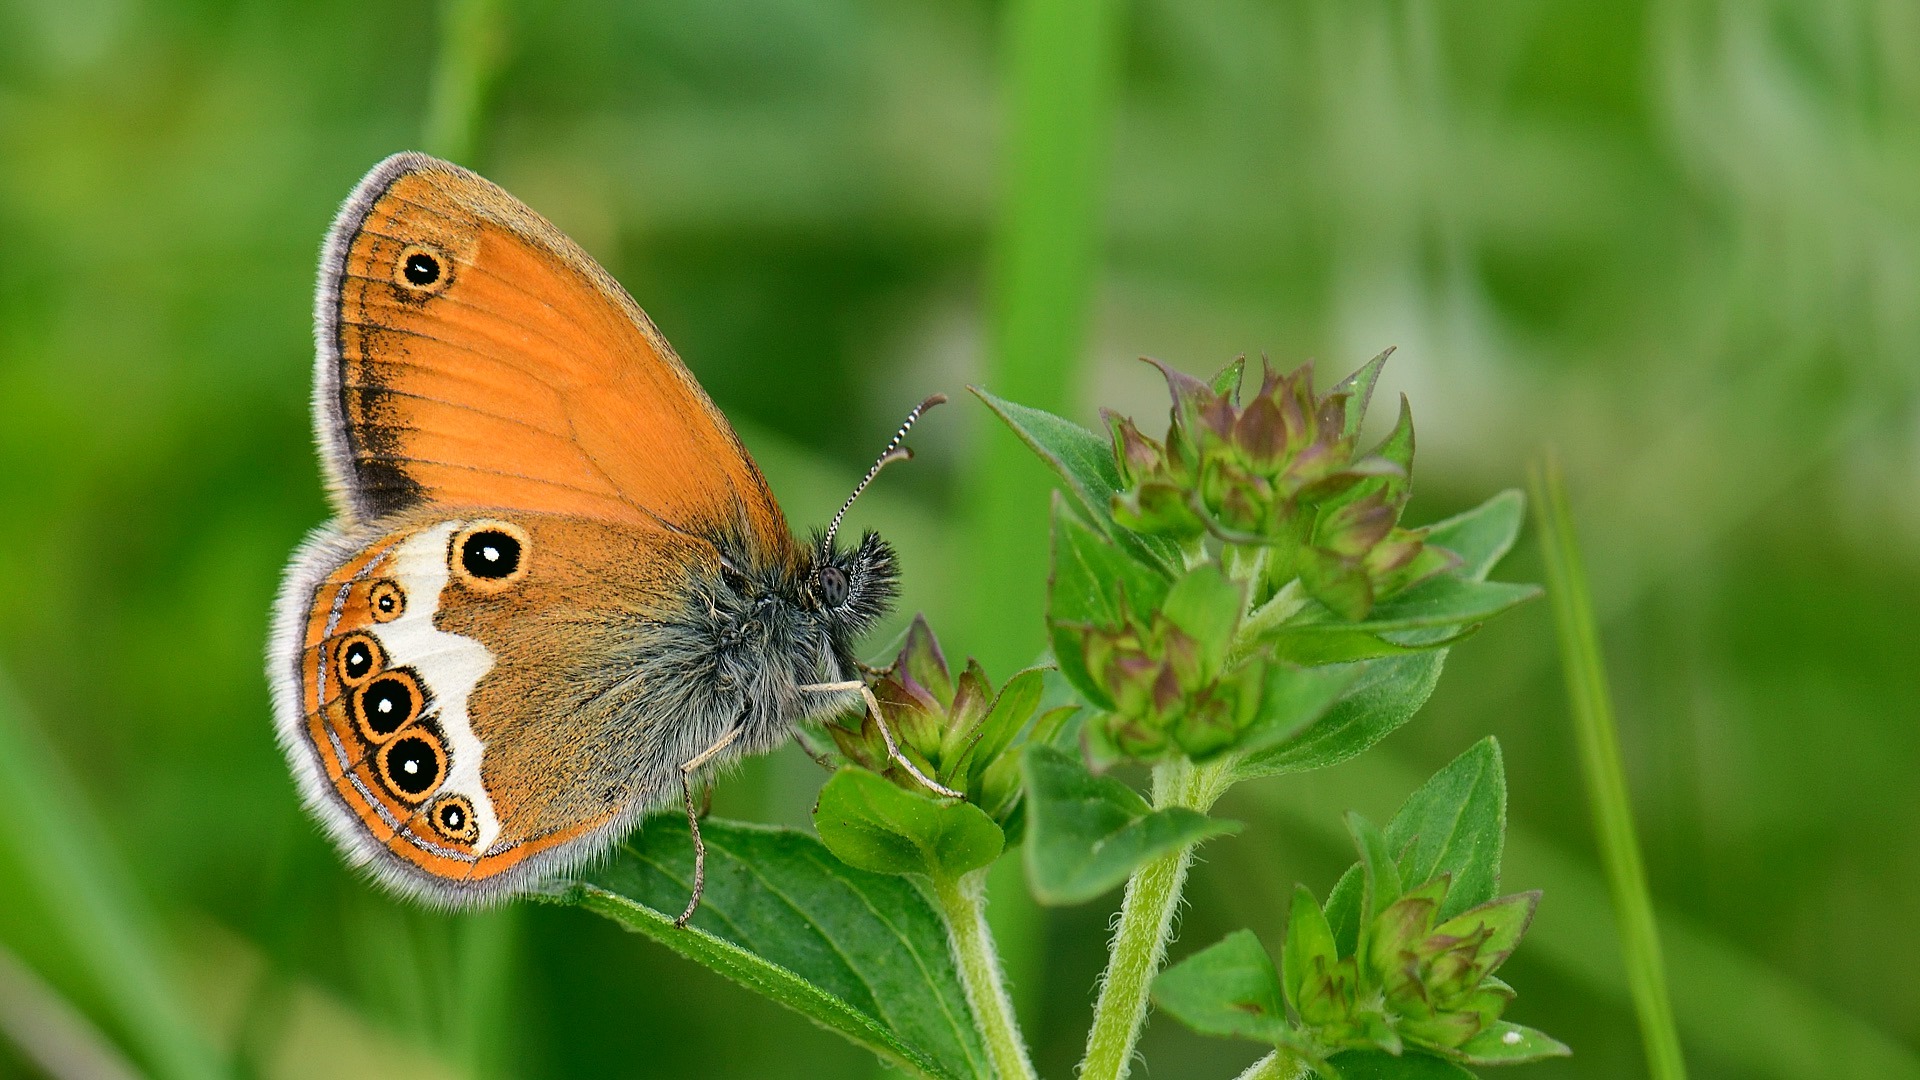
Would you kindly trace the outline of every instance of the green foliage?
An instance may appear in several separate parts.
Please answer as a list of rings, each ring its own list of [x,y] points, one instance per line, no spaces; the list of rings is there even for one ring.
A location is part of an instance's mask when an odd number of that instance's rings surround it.
[[[717,821],[702,824],[708,865],[705,897],[688,930],[677,929],[667,911],[679,911],[692,885],[693,849],[683,822],[657,817],[605,867],[586,877],[567,897],[872,1050],[899,1068],[939,1080],[985,1080],[990,1074],[940,917],[919,890],[901,878],[854,869],[835,858],[820,841],[801,832]]]
[[[1059,416],[1001,399],[978,387],[969,388],[1064,481],[1064,489],[1072,496],[1081,512],[1143,563],[1166,570],[1179,565],[1178,547],[1162,539],[1114,526],[1109,505],[1121,483],[1113,457],[1105,443],[1091,432]]]
[[[1489,738],[1463,754],[1414,793],[1384,831],[1353,813],[1346,820],[1360,862],[1338,884],[1324,910],[1304,887],[1296,888],[1278,975],[1252,935],[1243,931],[1167,970],[1156,984],[1156,999],[1190,1025],[1207,1034],[1254,1038],[1298,1056],[1328,1077],[1346,1077],[1352,1051],[1380,1053],[1409,1064],[1424,1055],[1475,1065],[1518,1063],[1567,1054],[1566,1047],[1542,1033],[1499,1019],[1514,991],[1493,975],[1518,944],[1540,899],[1538,892],[1495,897],[1504,827],[1505,787],[1497,745]],[[1428,1065],[1393,1066],[1375,1062],[1358,1066],[1384,1076],[1425,1075]],[[1271,990],[1285,995],[1286,1014],[1268,1004]]]
[[[1075,709],[1069,705],[1038,712],[1044,692],[1044,669],[1020,671],[997,693],[976,661],[970,660],[957,679],[952,675],[936,638],[924,619],[916,616],[892,665],[875,675],[872,688],[883,719],[902,752],[941,785],[959,791],[996,826],[1010,825],[1020,801],[1016,739],[1025,733],[1044,741]],[[857,719],[829,725],[827,730],[846,759],[911,792],[925,793],[924,785],[891,757],[875,716],[862,709]]]
[[[1251,930],[1240,930],[1162,974],[1154,985],[1154,1002],[1197,1032],[1224,1037],[1242,1037],[1262,1042],[1285,1043],[1291,1036],[1279,978],[1265,949]]]
[[[879,874],[937,876],[954,879],[991,863],[1004,848],[1004,833],[991,817],[970,802],[941,799],[894,785],[876,773],[849,766],[838,771],[822,789],[814,815],[815,828],[828,849],[848,865]]]
[[[1093,1080],[1124,1074],[1153,985],[1162,1005],[1206,1032],[1257,1038],[1329,1070],[1332,1056],[1355,1049],[1424,1050],[1462,1060],[1526,1057],[1554,1043],[1500,1027],[1498,1048],[1484,1043],[1511,992],[1491,976],[1524,931],[1535,896],[1494,899],[1505,800],[1497,747],[1480,744],[1417,792],[1384,831],[1349,815],[1361,867],[1335,888],[1325,912],[1301,890],[1279,971],[1249,933],[1238,934],[1153,980],[1193,847],[1241,826],[1206,813],[1231,782],[1332,764],[1362,751],[1414,715],[1431,691],[1450,643],[1538,591],[1484,580],[1519,528],[1519,499],[1509,493],[1427,530],[1400,528],[1413,457],[1409,414],[1369,456],[1354,452],[1358,415],[1381,370],[1378,359],[1321,398],[1306,368],[1284,377],[1267,369],[1257,394],[1242,404],[1238,362],[1207,385],[1162,366],[1174,395],[1173,426],[1164,447],[1112,416],[1112,446],[1048,413],[980,395],[1066,482],[1054,501],[1048,620],[1062,677],[1095,711],[1078,730],[1093,760],[1155,763],[1152,800],[1058,742],[1070,705],[1043,710],[1044,672],[1023,670],[997,691],[976,662],[954,674],[925,620],[913,622],[893,663],[871,679],[878,710],[827,726],[845,763],[822,788],[813,817],[819,842],[786,833],[753,863],[753,887],[787,899],[820,891],[823,851],[855,872],[914,881],[939,902],[925,913],[946,930],[959,990],[996,1070],[1024,1077],[1030,1070],[980,914],[978,876],[1015,839],[1024,843],[1028,885],[1043,904],[1083,904],[1131,879],[1083,1070]],[[939,1056],[889,1023],[881,1040],[843,988],[789,985],[813,977],[785,957],[823,932],[812,903],[765,908],[762,936],[733,944],[786,974],[778,976],[706,941],[673,946],[916,1068]],[[612,912],[611,893],[656,910],[671,904],[632,875],[658,860],[629,849],[625,887],[579,894]],[[740,835],[726,830],[716,848],[716,882],[727,877]],[[708,889],[732,927],[741,884]],[[631,926],[661,934],[659,919],[627,913]],[[845,926],[854,935],[882,935],[872,921]],[[939,797],[915,772],[965,796]]]
[[[1497,892],[1506,821],[1504,769],[1498,745],[1490,736],[1461,755],[1411,794],[1383,831],[1387,849],[1398,853],[1398,873],[1403,879],[1424,881],[1447,875],[1453,884],[1439,913],[1446,918],[1465,908],[1493,899]],[[1361,920],[1362,871],[1358,863],[1341,878],[1327,901],[1327,913],[1342,947],[1352,952]]]
[[[1089,901],[1117,885],[1149,860],[1208,838],[1238,831],[1239,823],[1211,818],[1185,806],[1156,809],[1132,789],[1113,777],[1092,775],[1078,758],[1047,746],[1032,746],[1025,752],[1024,769],[1030,802],[1026,860],[1030,883],[1038,899],[1051,904],[1069,904]]]

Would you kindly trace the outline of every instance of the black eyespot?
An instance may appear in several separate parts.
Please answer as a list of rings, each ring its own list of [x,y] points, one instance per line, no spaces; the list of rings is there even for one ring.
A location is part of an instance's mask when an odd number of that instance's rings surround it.
[[[440,797],[434,804],[429,812],[429,819],[435,830],[443,837],[451,840],[471,842],[477,839],[479,830],[469,799],[453,792]]]
[[[359,690],[354,699],[355,718],[368,739],[376,742],[384,740],[411,722],[419,712],[422,704],[417,686],[411,676],[404,671],[394,671],[378,677]]]
[[[845,603],[849,594],[849,580],[844,571],[834,566],[825,566],[820,569],[817,575],[818,590],[821,599],[828,607],[837,607]]]
[[[380,775],[390,788],[403,797],[418,799],[439,785],[445,770],[445,756],[437,744],[426,735],[407,735],[383,747],[378,758]]]
[[[379,669],[383,662],[383,655],[377,642],[370,636],[364,633],[352,633],[341,639],[335,647],[335,659],[342,682],[350,687],[357,686]]]
[[[417,251],[408,255],[404,260],[403,275],[410,284],[422,287],[430,286],[439,280],[442,271],[439,261],[431,255],[424,252]]]
[[[482,530],[469,535],[462,544],[461,557],[463,567],[472,577],[489,580],[496,580],[508,577],[519,567],[522,546],[516,538],[498,530]]]
[[[396,583],[390,580],[382,580],[375,583],[370,592],[370,602],[374,620],[381,622],[389,622],[399,617],[405,610],[405,595]]]

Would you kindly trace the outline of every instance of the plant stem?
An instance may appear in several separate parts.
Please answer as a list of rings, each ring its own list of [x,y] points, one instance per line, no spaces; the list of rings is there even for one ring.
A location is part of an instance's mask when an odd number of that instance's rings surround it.
[[[443,0],[440,6],[440,39],[425,125],[425,144],[430,153],[471,166],[478,153],[486,101],[505,55],[504,0]]]
[[[1128,881],[1107,969],[1103,976],[1085,1057],[1080,1068],[1080,1080],[1123,1080],[1131,1067],[1133,1050],[1144,1023],[1151,984],[1162,964],[1195,846],[1190,844],[1146,864]],[[1206,812],[1227,788],[1231,770],[1227,760],[1203,766],[1181,759],[1156,766],[1154,773],[1154,805],[1157,810],[1177,806]]]
[[[1264,1056],[1246,1069],[1236,1080],[1302,1080],[1309,1075],[1308,1066],[1289,1055],[1283,1056],[1281,1052],[1277,1051]]]
[[[1656,1080],[1685,1080],[1685,1066],[1669,993],[1650,894],[1636,835],[1601,650],[1582,558],[1576,541],[1557,459],[1550,455],[1531,470],[1534,508],[1586,785],[1615,910],[1631,994],[1640,1024],[1651,1076]]]
[[[985,872],[975,872],[958,881],[936,876],[932,882],[936,903],[945,922],[966,995],[993,1064],[995,1075],[1002,1080],[1034,1080],[1035,1075],[1003,979],[994,943],[985,918]]]
[[[1004,137],[1000,172],[1003,190],[988,269],[989,346],[983,383],[999,396],[1071,416],[1100,271],[1113,85],[1119,69],[1121,4],[1114,0],[1015,0],[1005,6]],[[985,433],[968,503],[969,588],[956,604],[987,670],[1010,670],[1027,662],[1044,643],[1042,619],[1048,556],[1048,501],[1055,481],[1019,440],[1004,430]]]

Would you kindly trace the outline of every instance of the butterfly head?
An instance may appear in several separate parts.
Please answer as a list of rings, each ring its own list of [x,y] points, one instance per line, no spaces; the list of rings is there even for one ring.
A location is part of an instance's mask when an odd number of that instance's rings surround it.
[[[934,394],[912,409],[890,442],[813,545],[813,562],[806,576],[807,600],[835,626],[837,640],[846,642],[886,614],[898,594],[898,569],[893,549],[869,530],[855,548],[842,552],[834,542],[843,518],[857,499],[886,465],[912,457],[911,451],[903,446],[907,434],[926,411],[946,401],[945,395]]]
[[[899,571],[894,550],[874,532],[868,530],[857,546],[841,551],[824,540],[815,549],[817,554],[806,580],[807,601],[836,629],[836,636],[846,640],[856,637],[889,611],[898,594]]]

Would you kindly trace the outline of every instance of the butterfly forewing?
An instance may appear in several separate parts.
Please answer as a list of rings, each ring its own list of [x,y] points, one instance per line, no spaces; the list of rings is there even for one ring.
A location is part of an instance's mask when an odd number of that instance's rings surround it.
[[[617,520],[643,520],[700,535],[719,528],[737,533],[772,557],[793,544],[780,510],[727,423],[654,327],[618,284],[556,228],[492,183],[447,163],[409,153],[385,161],[363,180],[335,223],[323,257],[317,307],[317,421],[344,512],[364,520],[426,504],[512,508]]]

